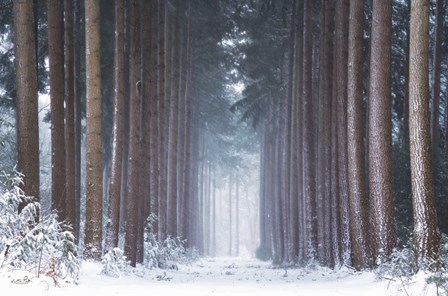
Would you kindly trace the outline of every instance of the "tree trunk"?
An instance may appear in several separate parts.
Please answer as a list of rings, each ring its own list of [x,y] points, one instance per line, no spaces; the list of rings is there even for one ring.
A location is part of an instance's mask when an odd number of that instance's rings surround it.
[[[85,237],[85,250],[86,258],[91,258],[96,260],[100,260],[102,253],[102,222],[103,190],[102,186],[103,166],[102,144],[101,123],[102,119],[101,98],[100,48],[100,0],[85,0],[86,16],[86,64],[87,86],[87,133],[86,137],[87,145],[86,164],[87,162],[86,189],[86,222]]]
[[[179,132],[178,127],[178,120],[180,93],[179,84],[180,86],[180,77],[179,40],[180,36],[179,31],[179,20],[181,15],[180,8],[180,1],[176,1],[176,13],[172,23],[174,34],[171,53],[172,57],[173,69],[172,86],[170,110],[169,139],[168,143],[169,149],[168,168],[169,166],[167,201],[167,206],[168,210],[167,215],[167,234],[173,236],[177,236],[177,231],[178,185],[178,137]]]
[[[158,220],[157,220],[159,208],[159,161],[160,157],[159,150],[159,130],[158,126],[159,118],[159,112],[158,108],[159,98],[157,89],[158,89],[158,64],[158,7],[155,1],[151,1],[151,5],[150,8],[152,12],[151,29],[151,47],[150,62],[148,70],[145,66],[145,71],[149,71],[149,79],[150,89],[149,96],[150,140],[149,138],[150,146],[150,194],[151,224],[152,231],[156,236],[158,233]],[[143,53],[146,54],[147,50]]]
[[[66,167],[66,217],[69,223],[75,228],[74,226],[76,222],[76,207],[75,182],[76,168],[75,145],[75,99],[74,95],[75,91],[74,53],[73,39],[73,27],[74,23],[73,12],[73,3],[68,0],[64,0],[64,57],[65,71],[64,75],[65,83],[65,96],[66,106],[65,117],[66,123],[65,127]]]
[[[49,57],[49,62],[51,114],[51,134],[52,166],[52,209],[57,211],[60,221],[66,220],[66,174],[65,163],[66,159],[65,155],[64,106],[64,62],[63,47],[60,45],[63,44],[63,17],[62,2],[59,0],[50,0],[47,2],[48,8],[48,35]]]
[[[363,59],[362,55],[363,51],[363,19],[364,15],[363,6],[363,1],[355,0],[350,0],[349,46],[348,69],[347,127],[348,145],[348,160],[350,215],[350,230],[352,241],[353,264],[356,269],[360,270],[370,266],[370,259],[368,236],[367,202],[366,177],[363,126],[362,110],[363,96]]]
[[[140,178],[141,171],[141,119],[142,115],[141,108],[141,94],[139,88],[141,70],[140,57],[141,59],[140,44],[140,25],[139,27],[140,16],[139,12],[140,6],[138,0],[132,0],[130,3],[130,57],[129,68],[130,80],[130,105],[129,109],[130,113],[129,140],[128,173],[127,218],[126,222],[125,243],[125,255],[130,261],[131,266],[135,267],[137,259],[138,225],[141,214]]]
[[[392,165],[391,112],[391,34],[392,0],[374,0],[372,14],[371,52],[370,67],[369,108],[369,181],[372,236],[373,253],[375,262],[379,255],[389,256],[395,246],[396,240],[395,235],[394,204],[392,186]]]
[[[443,40],[444,20],[444,0],[437,0],[436,13],[435,38],[434,44],[433,67],[433,72],[432,79],[433,79],[432,96],[431,128],[432,149],[433,157],[436,161],[437,151],[439,149],[440,131],[440,123],[439,125],[440,113],[439,109],[440,107],[440,91],[441,85],[440,85],[442,61],[442,44]]]
[[[233,234],[233,226],[232,201],[232,193],[233,181],[232,174],[230,174],[229,177],[229,188],[228,205],[229,225],[229,246],[228,255],[231,256],[232,256],[233,242],[232,244]]]
[[[16,74],[17,97],[16,100],[17,112],[17,127],[18,169],[23,175],[23,182],[21,186],[25,195],[33,197],[33,201],[39,202],[39,140],[38,117],[38,100],[37,77],[36,65],[35,36],[34,26],[35,20],[33,16],[33,2],[25,0],[13,1],[14,21],[14,42]],[[22,202],[19,206],[19,213],[25,207],[28,202]],[[39,220],[38,214],[35,220]]]
[[[83,33],[85,31],[84,24],[82,21],[83,17],[82,11],[83,1],[76,1],[74,4],[74,43],[78,45],[74,47],[74,103],[74,112],[75,132],[74,136],[75,148],[74,154],[75,160],[75,219],[73,227],[74,234],[76,238],[80,238],[80,224],[82,183],[81,180],[81,152],[82,132],[81,128],[82,116],[82,109],[81,96],[82,91],[81,64],[81,52],[84,47],[84,43],[85,39]]]
[[[115,41],[114,64],[114,112],[113,137],[111,174],[109,186],[109,205],[106,241],[106,251],[118,246],[119,223],[120,217],[121,183],[122,179],[123,153],[124,142],[125,112],[125,49],[125,5],[124,0],[115,0]]]
[[[236,248],[236,256],[239,257],[240,253],[239,254],[240,244],[240,224],[239,215],[240,213],[239,208],[240,204],[239,202],[240,198],[239,189],[239,179],[237,175],[236,182],[235,195],[236,201],[235,216],[236,232],[236,236],[235,240]]]
[[[167,109],[168,107],[166,90],[165,85],[167,83],[166,78],[166,61],[165,57],[167,49],[166,45],[165,32],[166,28],[165,26],[166,8],[165,1],[160,1],[159,3],[158,34],[159,32],[158,47],[159,58],[158,69],[158,82],[159,116],[159,191],[158,196],[159,200],[158,217],[158,240],[163,241],[166,237],[166,223],[167,201],[167,134],[166,132],[167,128]]]
[[[332,79],[333,66],[332,59],[333,54],[334,6],[334,0],[322,1],[322,20],[320,53],[320,68],[319,103],[318,126],[317,187],[317,212],[318,234],[318,254],[319,262],[323,265],[328,264],[330,256],[329,252],[329,248],[331,244],[329,232],[330,224],[329,220],[330,214],[330,209],[329,205],[330,199],[330,177],[329,170],[331,163],[331,128],[328,127],[331,125],[331,101]]]
[[[423,264],[425,259],[434,259],[438,258],[440,238],[437,223],[437,217],[434,192],[434,184],[432,167],[430,129],[429,114],[429,71],[428,67],[429,49],[429,13],[430,5],[429,0],[423,0],[419,1],[411,1],[410,42],[410,64],[409,68],[410,74],[409,86],[410,104],[409,108],[410,122],[410,147],[413,201],[414,223],[414,240],[416,247],[420,266]]]

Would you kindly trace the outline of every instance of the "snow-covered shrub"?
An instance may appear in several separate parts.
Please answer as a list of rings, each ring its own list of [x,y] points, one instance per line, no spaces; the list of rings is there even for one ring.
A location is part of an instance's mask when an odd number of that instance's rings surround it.
[[[386,257],[380,255],[377,263],[378,267],[375,272],[378,278],[391,277],[409,277],[417,273],[418,267],[417,257],[414,249],[410,247],[406,247],[400,250],[395,249],[390,256]]]
[[[102,259],[102,269],[101,274],[113,277],[120,277],[121,274],[128,274],[130,265],[129,262],[124,255],[124,252],[118,248],[114,248],[105,254]]]
[[[448,238],[446,235],[442,235],[441,239],[440,252],[438,258],[431,262],[427,262],[424,268],[429,271],[429,275],[426,279],[427,284],[434,285],[436,286],[438,293],[440,289],[442,291],[448,296]]]
[[[195,248],[185,248],[185,240],[183,240],[179,237],[172,237],[168,236],[163,242],[158,241],[156,237],[153,233],[147,233],[145,238],[144,255],[144,263],[147,268],[176,269],[178,263],[189,264],[199,258],[199,254]]]
[[[19,187],[21,180],[21,176],[17,174],[14,178],[8,180],[8,183],[3,182],[0,186],[0,267],[11,267],[23,269],[35,269],[37,276],[44,274],[55,278],[70,278],[77,281],[79,269],[79,263],[76,256],[77,250],[74,235],[70,232],[70,228],[66,223],[57,221],[57,216],[55,213],[42,217],[39,222],[35,220],[39,213],[40,206],[38,202],[33,202],[31,198],[25,196],[23,191]],[[19,204],[23,201],[29,202],[19,214]]]

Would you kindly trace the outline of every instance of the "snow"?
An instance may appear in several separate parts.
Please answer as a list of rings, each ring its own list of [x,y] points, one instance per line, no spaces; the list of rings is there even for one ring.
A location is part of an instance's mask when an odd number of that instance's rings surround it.
[[[301,269],[273,269],[270,264],[252,259],[226,258],[204,258],[190,265],[180,265],[178,270],[150,270],[138,268],[128,275],[123,275],[119,278],[108,277],[100,274],[102,266],[98,263],[88,262],[83,262],[79,282],[75,284],[60,280],[56,287],[52,278],[45,276],[38,277],[27,271],[0,269],[0,284],[2,295],[48,295],[80,296],[97,295],[192,295],[196,296],[207,295],[255,295],[260,296],[281,294],[283,296],[293,295],[297,296],[306,295],[318,296],[323,295],[430,295],[436,295],[435,289],[424,284],[425,275],[420,273],[411,279],[410,283],[396,279],[389,279],[377,280],[372,272],[358,272],[345,268],[335,271],[320,268],[315,270]]]

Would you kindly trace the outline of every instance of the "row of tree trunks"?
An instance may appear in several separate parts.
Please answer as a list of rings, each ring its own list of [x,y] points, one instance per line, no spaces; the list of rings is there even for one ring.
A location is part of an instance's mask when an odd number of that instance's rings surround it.
[[[261,238],[259,255],[271,257],[276,264],[295,262],[303,263],[318,260],[320,264],[332,267],[348,264],[358,269],[368,268],[391,255],[396,243],[394,204],[392,186],[392,122],[391,101],[392,1],[374,0],[372,10],[372,26],[369,57],[363,56],[365,20],[364,1],[321,1],[320,38],[315,38],[312,1],[292,2],[290,13],[303,27],[291,24],[291,47],[287,52],[291,66],[287,67],[289,72],[285,104],[281,101],[270,104],[270,114],[264,125],[261,155],[260,224]],[[415,1],[411,10],[409,81],[409,111],[404,111],[403,120],[409,119],[414,212],[414,235],[421,261],[438,253],[439,237],[437,228],[432,170],[429,109],[428,50],[429,1]],[[440,79],[439,69],[434,68],[433,108],[439,109],[437,96]],[[432,110],[437,122],[432,121],[433,145],[437,145],[439,114]],[[313,105],[316,91],[318,95],[318,108]],[[368,100],[362,93],[368,84]],[[365,64],[369,65],[368,80],[364,70]],[[285,158],[294,166],[286,168]],[[440,2],[437,11],[444,10]],[[284,191],[285,178],[288,189]],[[364,102],[368,102],[366,113]]]

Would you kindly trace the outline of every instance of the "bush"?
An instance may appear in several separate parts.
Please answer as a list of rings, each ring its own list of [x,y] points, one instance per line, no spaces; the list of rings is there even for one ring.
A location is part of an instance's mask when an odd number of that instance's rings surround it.
[[[410,247],[404,247],[402,250],[395,249],[390,256],[386,257],[380,255],[377,263],[378,267],[375,271],[377,278],[392,277],[409,277],[416,274],[418,270],[418,266],[417,257],[414,249]]]
[[[0,268],[8,266],[21,269],[35,269],[37,277],[41,274],[51,276],[57,284],[56,278],[70,278],[76,281],[78,279],[79,265],[77,258],[75,239],[67,223],[57,221],[57,215],[53,213],[47,216],[42,217],[39,222],[34,219],[39,215],[40,204],[32,201],[30,197],[26,197],[20,188],[21,176],[17,174],[13,178],[9,178],[8,183],[2,182],[0,188]],[[23,201],[29,202],[22,211],[18,213],[19,204]]]
[[[103,267],[101,273],[108,276],[119,278],[121,274],[128,274],[130,265],[129,262],[124,255],[124,252],[118,248],[114,248],[105,254],[102,259],[102,265]]]
[[[199,259],[199,254],[197,250],[198,249],[185,247],[186,240],[185,240],[180,237],[174,237],[168,236],[163,242],[159,241],[155,234],[153,233],[151,224],[158,219],[156,216],[152,215],[147,218],[147,225],[145,233],[144,246],[144,264],[147,268],[178,269],[177,263],[188,264]]]

